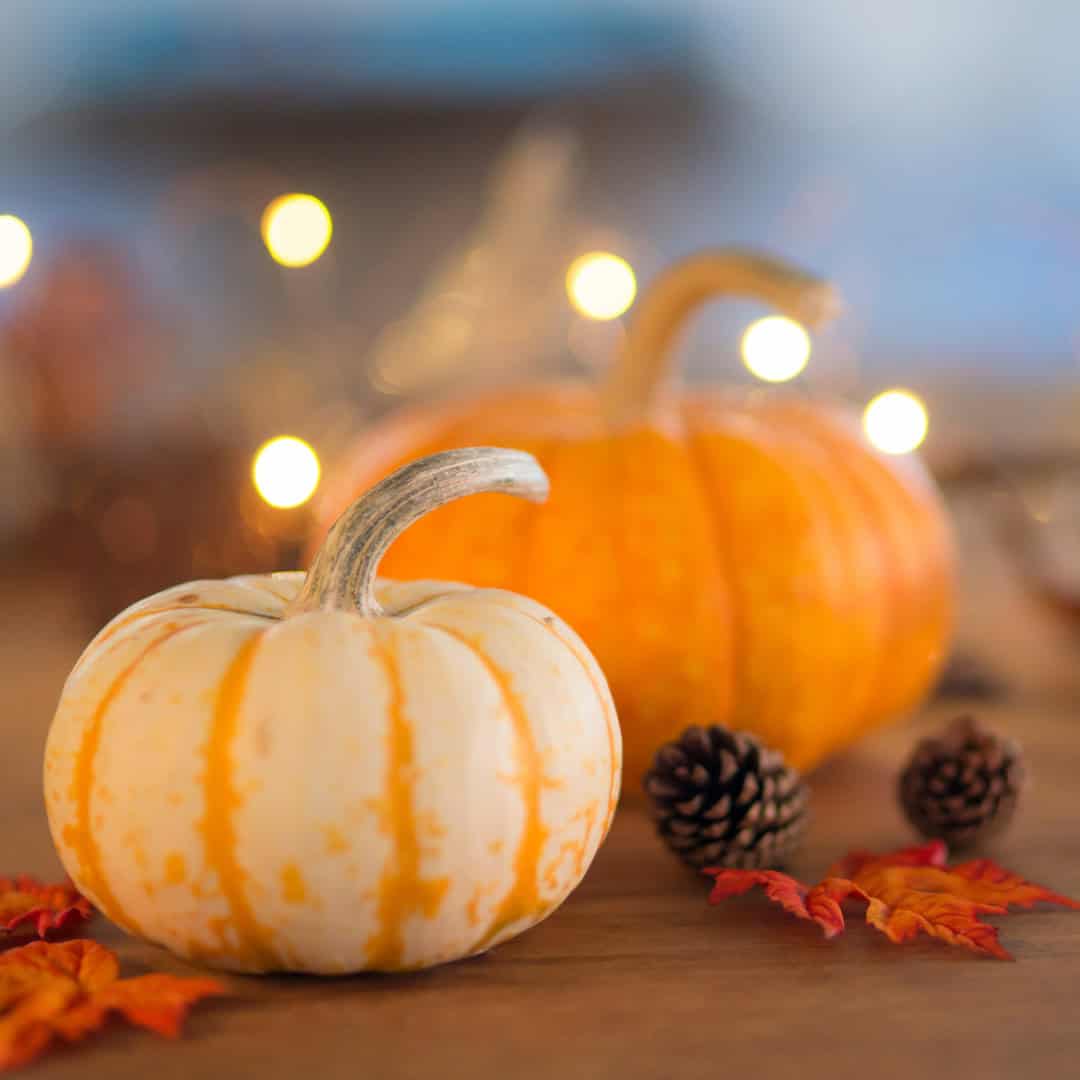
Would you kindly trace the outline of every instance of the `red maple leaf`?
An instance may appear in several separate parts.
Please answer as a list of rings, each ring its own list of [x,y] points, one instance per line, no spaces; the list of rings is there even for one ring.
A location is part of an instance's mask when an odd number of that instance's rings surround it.
[[[74,1044],[100,1028],[111,1014],[118,1014],[131,1023],[170,1038],[177,1037],[189,1006],[205,997],[226,992],[218,981],[207,978],[182,978],[158,973],[120,980],[117,957],[110,949],[91,941],[79,939],[63,942],[35,942],[0,954],[0,1070],[12,1069],[37,1058],[57,1038]]]
[[[0,877],[0,942],[5,935],[29,928],[42,938],[51,932],[62,932],[90,918],[93,911],[88,901],[70,884],[47,885],[28,875],[21,875],[15,878]]]
[[[948,867],[946,846],[939,840],[923,846],[908,848],[883,856],[854,851],[835,865],[820,883],[810,888],[785,874],[774,871],[711,869],[703,871],[715,879],[709,903],[747,892],[756,885],[763,886],[766,896],[797,917],[817,922],[830,939],[846,928],[841,903],[850,898],[866,903],[866,921],[898,944],[924,933],[949,943],[1003,959],[1012,959],[999,941],[996,929],[981,921],[981,914],[1005,914],[1010,907],[1029,908],[1040,901],[1080,910],[1080,903],[1032,883],[984,858]]]

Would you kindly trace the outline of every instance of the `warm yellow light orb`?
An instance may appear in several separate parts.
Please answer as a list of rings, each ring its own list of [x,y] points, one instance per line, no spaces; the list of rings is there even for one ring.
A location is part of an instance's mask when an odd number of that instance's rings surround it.
[[[778,383],[792,379],[802,372],[808,363],[811,350],[811,342],[807,331],[797,322],[785,316],[775,315],[758,319],[745,330],[741,343],[741,352],[744,365],[753,375],[767,382]]]
[[[261,229],[264,242],[274,260],[284,266],[294,268],[310,265],[323,254],[330,242],[333,229],[331,216],[326,206],[312,195],[292,193],[281,196],[269,204],[262,216]]]
[[[593,320],[612,320],[623,314],[632,305],[637,289],[636,279],[630,264],[620,257],[607,252],[592,252],[576,258],[567,271],[566,280],[567,293],[573,305],[579,313]]]
[[[918,397],[906,390],[894,389],[879,394],[868,403],[863,415],[863,426],[868,439],[878,449],[889,454],[903,454],[915,450],[925,439],[929,424],[927,410]]]
[[[319,483],[321,471],[318,457],[310,445],[297,437],[281,436],[272,439],[262,445],[256,453],[253,461],[252,474],[254,485],[260,496],[271,506],[284,509],[299,506],[311,498]]]
[[[30,230],[22,220],[12,215],[0,215],[0,289],[14,285],[25,273],[30,263],[33,252],[33,242]]]

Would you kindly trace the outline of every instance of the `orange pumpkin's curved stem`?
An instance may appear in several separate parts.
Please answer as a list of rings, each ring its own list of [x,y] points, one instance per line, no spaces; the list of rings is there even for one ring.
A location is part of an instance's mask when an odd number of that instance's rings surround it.
[[[400,468],[355,501],[335,522],[314,560],[300,592],[290,606],[288,615],[322,609],[358,611],[364,617],[384,615],[373,590],[379,561],[396,538],[421,517],[447,502],[473,494],[498,491],[542,503],[549,491],[548,477],[533,456],[521,451],[489,447],[473,447],[432,454]]]
[[[689,315],[706,301],[728,297],[740,297],[763,301],[812,328],[827,322],[840,308],[839,299],[831,284],[774,258],[736,249],[715,249],[696,254],[669,267],[651,285],[639,301],[605,392],[609,415],[620,421],[634,421],[647,412],[666,382],[671,368],[673,350]]]

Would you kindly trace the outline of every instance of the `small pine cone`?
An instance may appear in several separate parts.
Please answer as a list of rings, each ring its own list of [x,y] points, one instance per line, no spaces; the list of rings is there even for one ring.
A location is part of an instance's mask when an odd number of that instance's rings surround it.
[[[926,837],[943,839],[951,848],[960,849],[970,846],[1003,829],[1011,820],[1024,780],[1024,769],[1021,751],[1015,742],[998,736],[981,727],[972,717],[964,716],[954,721],[943,736],[923,739],[916,747],[898,782],[900,800],[907,818]]]
[[[787,766],[780,754],[765,747],[756,737],[747,733],[733,733],[719,726],[690,726],[678,739],[659,748],[643,783],[659,833],[669,847],[692,867],[765,868],[783,864],[799,846],[806,823],[807,789],[799,773]]]

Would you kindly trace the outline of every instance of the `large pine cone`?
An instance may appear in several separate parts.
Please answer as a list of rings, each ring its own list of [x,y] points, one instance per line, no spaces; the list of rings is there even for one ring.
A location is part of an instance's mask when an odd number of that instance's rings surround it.
[[[644,782],[659,833],[671,849],[693,867],[764,868],[783,864],[797,849],[806,825],[807,789],[799,773],[787,766],[780,754],[765,747],[757,738],[747,733],[733,733],[719,726],[690,726],[678,739],[659,748]]]

